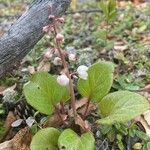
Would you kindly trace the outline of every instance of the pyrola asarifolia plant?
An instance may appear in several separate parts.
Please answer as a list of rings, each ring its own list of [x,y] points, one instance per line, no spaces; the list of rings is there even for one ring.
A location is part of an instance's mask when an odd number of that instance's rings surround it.
[[[126,122],[130,120],[139,115],[145,111],[149,109],[149,104],[145,98],[138,94],[132,92],[126,91],[117,91],[109,94],[113,81],[114,65],[110,62],[100,60],[91,66],[82,65],[78,67],[74,73],[70,73],[69,68],[69,64],[66,60],[66,57],[68,57],[70,61],[77,61],[77,58],[75,54],[68,54],[60,48],[65,39],[63,35],[59,30],[59,25],[64,22],[64,18],[60,18],[50,15],[49,18],[51,21],[51,23],[43,28],[43,32],[46,32],[47,34],[52,33],[54,37],[54,47],[49,49],[45,54],[44,57],[48,59],[52,59],[55,55],[53,62],[56,68],[59,65],[63,65],[63,71],[61,71],[59,75],[53,76],[48,73],[44,72],[38,72],[33,75],[31,79],[24,87],[24,93],[28,103],[36,109],[43,114],[53,116],[53,114],[57,114],[59,118],[59,122],[63,124],[66,129],[62,132],[55,128],[50,127],[45,129],[43,129],[36,133],[31,143],[31,150],[47,150],[45,149],[54,150],[58,149],[73,150],[94,150],[94,137],[90,129],[94,126],[87,121],[87,116],[90,115],[91,105],[97,107],[99,114],[99,119],[95,122],[98,124],[104,124],[110,125],[116,123],[120,123]],[[83,104],[82,106],[84,109],[79,114],[77,102],[79,101],[75,95],[75,87],[77,85],[78,95],[82,96],[81,100]],[[76,126],[81,127],[81,132],[76,133]],[[69,101],[67,100],[71,100],[71,108],[65,106],[69,106],[65,102]],[[77,84],[74,81],[73,76],[79,77]]]

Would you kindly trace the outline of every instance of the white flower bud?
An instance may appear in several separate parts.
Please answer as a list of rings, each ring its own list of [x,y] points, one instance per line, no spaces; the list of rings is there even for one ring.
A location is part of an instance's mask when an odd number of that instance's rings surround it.
[[[50,49],[47,51],[46,52],[44,55],[44,57],[48,59],[52,58],[53,54],[52,50]]]
[[[56,36],[56,40],[60,42],[63,42],[64,40],[64,36],[62,34],[58,33]]]
[[[77,69],[77,71],[80,75],[80,72],[87,72],[88,71],[88,67],[83,65],[79,66]]]
[[[69,78],[65,75],[61,75],[57,77],[57,82],[62,86],[67,86],[69,83]]]
[[[81,18],[81,17],[80,13],[75,13],[73,16],[74,19],[77,20]]]
[[[64,19],[65,18],[61,17],[59,19],[58,17],[58,21],[61,23],[64,23]]]
[[[69,54],[69,57],[68,57],[70,61],[75,61],[76,59],[76,55],[74,54]]]
[[[54,19],[56,17],[53,15],[49,15],[49,19]]]
[[[62,64],[61,58],[57,57],[55,57],[53,63],[53,64],[57,66]]]
[[[88,76],[87,70],[88,72],[88,67],[83,65],[82,65],[77,68],[77,72],[80,78],[85,79],[83,80],[87,80]]]
[[[80,72],[79,77],[82,79],[87,80],[88,76],[88,73],[84,71],[85,72]]]
[[[43,32],[47,32],[45,33],[49,32],[50,28],[49,26],[45,26],[44,28],[43,26]]]

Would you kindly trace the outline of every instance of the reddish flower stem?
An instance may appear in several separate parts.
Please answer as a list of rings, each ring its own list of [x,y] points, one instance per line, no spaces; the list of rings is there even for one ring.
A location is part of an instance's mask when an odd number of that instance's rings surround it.
[[[56,112],[62,123],[66,126],[68,125],[63,119],[61,115],[59,110],[56,105],[53,104],[54,107]]]
[[[65,114],[64,102],[60,102],[61,108],[62,113]]]
[[[70,74],[67,63],[60,47],[60,42],[56,40],[55,39],[56,43],[56,47],[59,53],[60,57],[62,61],[63,66],[66,72],[66,74],[69,79],[69,85],[71,100],[71,104],[73,111],[74,118],[75,116],[76,118],[76,114],[75,101],[75,96],[74,91],[73,84]],[[57,32],[56,25],[54,21],[54,27],[53,25],[54,31],[55,36],[56,38]]]

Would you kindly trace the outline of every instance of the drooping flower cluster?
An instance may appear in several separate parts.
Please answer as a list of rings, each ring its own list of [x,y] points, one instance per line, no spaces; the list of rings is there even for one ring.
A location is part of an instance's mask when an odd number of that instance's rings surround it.
[[[57,47],[58,49],[58,45],[60,45],[63,41],[64,43],[64,38],[63,34],[59,33],[57,30],[55,25],[58,23],[62,23],[64,22],[64,18],[60,17],[62,18],[57,18],[54,16],[50,15],[49,17],[50,21],[53,21],[53,23],[44,27],[43,30],[45,32],[47,32],[52,31],[55,35],[56,44],[58,44]],[[50,59],[54,56],[53,55],[55,56],[53,62],[53,64],[57,66],[58,65],[62,65],[62,58],[59,57],[61,57],[60,54],[56,48],[51,48],[53,49],[49,49],[45,54],[45,57],[49,59]],[[88,76],[88,68],[89,67],[82,65],[77,68],[77,70],[78,76],[82,79],[87,80]],[[63,73],[63,74],[57,77],[57,82],[62,86],[67,86],[69,83],[69,79],[67,75]],[[72,62],[76,61],[76,54],[74,53],[68,53],[65,57],[65,52],[62,52],[63,56],[64,54],[64,59],[67,55],[70,62]],[[60,52],[60,49],[59,50]]]

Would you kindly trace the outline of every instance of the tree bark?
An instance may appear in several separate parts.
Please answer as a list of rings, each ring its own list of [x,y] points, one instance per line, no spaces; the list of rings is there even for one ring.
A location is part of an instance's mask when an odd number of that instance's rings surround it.
[[[43,36],[44,34],[42,30],[43,27],[50,23],[50,21],[48,18],[49,15],[60,16],[65,12],[68,7],[70,3],[70,0],[34,0],[26,12],[18,19],[14,25],[12,25],[8,32],[5,36],[0,39],[0,78],[5,75],[6,72],[10,71],[12,67],[23,59],[26,55],[34,46]]]

